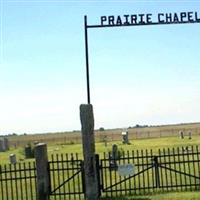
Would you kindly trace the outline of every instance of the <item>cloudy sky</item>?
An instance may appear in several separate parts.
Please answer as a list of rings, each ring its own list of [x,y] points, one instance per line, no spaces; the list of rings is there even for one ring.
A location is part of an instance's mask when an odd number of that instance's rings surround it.
[[[100,16],[151,13],[155,15],[162,12],[166,13],[193,12],[197,11],[200,17],[200,1],[100,1],[34,0],[1,0],[0,7],[1,22],[0,27],[0,76],[0,134],[14,133],[36,133],[60,131],[68,131],[80,129],[79,108],[80,104],[87,102],[85,65],[84,26],[84,14],[88,19],[88,24],[100,24]],[[180,24],[178,25],[152,26],[145,26],[97,29],[89,29],[89,52],[91,95],[91,102],[94,108],[95,124],[96,130],[100,127],[110,128],[134,126],[136,124],[145,124],[149,125],[182,123],[189,122],[199,122],[200,103],[200,47],[200,24]]]

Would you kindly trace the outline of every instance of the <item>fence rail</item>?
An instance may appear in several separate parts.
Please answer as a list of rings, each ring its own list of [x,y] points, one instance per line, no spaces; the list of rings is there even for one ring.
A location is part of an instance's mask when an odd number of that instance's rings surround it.
[[[110,197],[126,195],[142,194],[146,194],[159,191],[160,192],[173,191],[182,190],[180,191],[191,190],[200,190],[200,146],[190,146],[188,147],[183,147],[159,149],[157,153],[155,153],[151,150],[132,151],[122,152],[119,154],[118,158],[113,158],[109,153],[104,153],[102,157],[96,156],[96,165],[98,170],[99,186],[99,191],[101,192],[101,196],[106,196]],[[62,199],[71,200],[77,199],[78,200],[84,199],[85,186],[84,185],[84,176],[83,161],[78,156],[78,154],[59,154],[55,155],[52,155],[48,163],[49,166],[48,171],[50,182],[49,195],[52,200]],[[33,200],[37,199],[37,181],[36,166],[35,162],[31,162],[27,163],[19,163],[11,165],[0,165],[0,200]],[[122,175],[119,171],[119,168],[127,165],[132,166],[132,170],[131,174]]]
[[[113,160],[111,156],[104,154],[104,156],[101,160],[100,168],[101,178],[101,186],[103,193],[107,196],[129,195],[134,194],[141,194],[150,193],[156,191],[186,190],[200,190],[200,152],[198,146],[193,146],[186,148],[179,148],[165,149],[159,150],[157,154],[153,154],[152,150],[145,150],[128,152],[123,152],[119,158],[115,159],[114,163],[117,165],[113,169]],[[121,176],[117,168],[127,164],[131,164],[134,168],[134,175]]]
[[[0,199],[3,200],[15,200],[13,199],[20,200],[34,200],[37,198],[36,195],[36,167],[34,162],[32,162],[27,163],[18,163],[13,165],[9,164],[9,165],[0,166]]]

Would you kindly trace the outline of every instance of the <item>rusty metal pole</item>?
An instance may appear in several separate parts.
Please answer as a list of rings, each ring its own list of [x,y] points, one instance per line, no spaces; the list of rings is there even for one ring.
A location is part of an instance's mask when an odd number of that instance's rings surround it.
[[[90,103],[90,87],[89,72],[89,59],[88,44],[88,33],[87,20],[87,16],[84,16],[84,22],[85,38],[85,50],[86,66],[86,72],[87,88],[87,101],[89,105]]]

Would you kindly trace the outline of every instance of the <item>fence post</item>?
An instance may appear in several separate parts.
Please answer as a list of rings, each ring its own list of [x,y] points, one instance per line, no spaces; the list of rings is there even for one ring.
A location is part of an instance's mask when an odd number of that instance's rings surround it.
[[[101,188],[100,173],[101,168],[100,165],[99,154],[95,154],[96,167],[97,173],[98,187],[98,197],[102,196],[101,195]]]
[[[160,181],[159,168],[158,160],[158,156],[154,156],[154,160],[155,172],[156,188],[159,188],[160,186]]]
[[[83,148],[84,164],[85,184],[85,196],[86,200],[96,200],[99,198],[98,195],[98,182],[96,165],[95,152],[94,128],[94,126],[93,108],[91,104],[82,104],[80,107],[80,118],[81,122],[82,138]]]
[[[47,146],[47,145],[43,143],[40,143],[35,146],[35,157],[36,163],[37,181],[37,200],[49,200],[49,192],[50,194],[49,188],[50,182],[49,178],[48,165]]]

